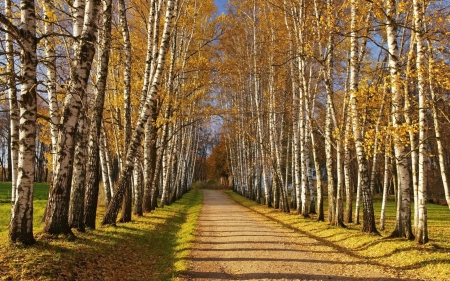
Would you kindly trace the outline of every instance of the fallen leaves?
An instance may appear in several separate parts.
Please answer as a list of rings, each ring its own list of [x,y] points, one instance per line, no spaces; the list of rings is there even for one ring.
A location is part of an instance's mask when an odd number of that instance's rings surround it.
[[[73,243],[63,239],[49,239],[39,236],[35,246],[29,247],[14,244],[10,245],[5,241],[0,244],[0,280],[169,280],[177,272],[176,268],[185,269],[184,260],[188,253],[189,245],[193,238],[193,232],[202,201],[201,194],[198,190],[192,190],[179,201],[173,204],[141,217],[134,217],[132,222],[112,227],[102,228],[84,233],[75,232],[77,238]],[[98,216],[101,217],[103,210],[99,210]]]

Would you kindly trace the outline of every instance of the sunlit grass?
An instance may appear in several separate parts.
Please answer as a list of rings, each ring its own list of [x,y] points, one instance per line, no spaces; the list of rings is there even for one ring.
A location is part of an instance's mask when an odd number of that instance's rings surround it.
[[[360,258],[366,259],[367,261],[403,271],[411,276],[417,276],[422,279],[429,280],[450,280],[450,232],[448,231],[450,223],[450,212],[448,207],[428,204],[428,220],[430,242],[425,245],[419,245],[413,241],[407,241],[403,239],[391,239],[386,237],[395,229],[395,202],[390,200],[387,207],[386,222],[386,230],[381,232],[382,236],[369,235],[362,233],[362,225],[347,224],[347,228],[333,227],[324,222],[318,222],[314,218],[306,219],[292,212],[288,214],[258,204],[230,191],[224,192],[234,201],[282,224],[319,240],[341,251]],[[377,228],[378,226],[381,203],[378,197],[374,205],[376,216]],[[360,213],[362,221],[362,208]]]
[[[140,217],[134,216],[131,223],[119,224],[115,227],[99,227],[101,218],[105,211],[104,206],[99,206],[97,217],[98,229],[84,233],[75,232],[77,239],[71,243],[62,238],[51,240],[42,237],[38,232],[42,230],[41,218],[45,207],[46,200],[35,200],[35,223],[34,228],[37,238],[37,242],[34,246],[26,247],[17,244],[11,245],[7,239],[7,225],[9,221],[10,203],[1,203],[0,222],[6,222],[6,226],[2,225],[0,232],[0,280],[172,280],[175,275],[187,268],[186,261],[194,235],[195,228],[202,201],[202,193],[195,189],[184,195],[181,200],[163,208],[158,208],[153,212]]]
[[[8,228],[10,220],[11,206],[11,182],[0,182],[0,241],[4,241],[8,239]],[[41,230],[43,226],[42,223],[42,219],[48,197],[49,183],[34,183],[33,202],[34,215],[33,224],[33,229],[34,233],[35,233]]]

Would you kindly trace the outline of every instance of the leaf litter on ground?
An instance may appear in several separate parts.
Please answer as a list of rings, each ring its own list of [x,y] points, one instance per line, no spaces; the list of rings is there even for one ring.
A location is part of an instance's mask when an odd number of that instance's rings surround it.
[[[199,190],[195,189],[184,195],[182,199],[164,208],[158,208],[153,212],[140,217],[134,215],[131,223],[119,224],[115,227],[102,227],[98,226],[96,230],[84,232],[75,232],[77,238],[72,242],[61,237],[56,239],[49,239],[45,236],[37,234],[37,242],[34,246],[26,247],[19,244],[9,244],[5,238],[0,244],[0,280],[171,280],[177,272],[185,270],[187,266],[185,262],[188,250],[194,238],[194,232],[202,201],[202,195]],[[101,221],[101,217],[104,213],[104,208],[99,207],[97,221]],[[0,237],[6,238],[7,233],[3,232]]]

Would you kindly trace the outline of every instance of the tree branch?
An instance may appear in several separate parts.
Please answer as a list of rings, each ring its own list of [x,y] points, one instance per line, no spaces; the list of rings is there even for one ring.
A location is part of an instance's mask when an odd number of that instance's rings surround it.
[[[2,23],[5,27],[7,29],[1,29],[2,31],[7,32],[13,36],[19,43],[23,40],[23,38],[21,34],[21,30],[16,26],[2,13],[0,13],[0,23]]]

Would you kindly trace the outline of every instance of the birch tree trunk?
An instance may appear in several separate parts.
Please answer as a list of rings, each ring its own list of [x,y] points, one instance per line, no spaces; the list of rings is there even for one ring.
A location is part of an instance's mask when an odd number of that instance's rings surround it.
[[[328,55],[327,53],[324,69],[325,67],[324,75],[326,94],[326,110],[325,133],[325,143],[326,163],[328,195],[328,222],[331,223],[335,216],[336,203],[335,196],[335,191],[333,169],[332,133],[332,124],[333,102],[332,95],[333,97],[333,80],[332,76],[333,54],[333,42],[332,31],[328,29],[327,43]],[[331,22],[332,0],[327,0],[327,14],[329,15],[327,28],[331,29]]]
[[[172,21],[175,16],[174,11],[174,1],[167,0],[166,12],[160,50],[158,58],[156,71],[144,105],[138,119],[131,141],[131,143],[127,151],[126,165],[121,174],[116,192],[112,200],[102,221],[102,225],[111,224],[115,224],[119,207],[124,195],[126,189],[125,182],[132,172],[134,164],[134,158],[137,149],[140,144],[141,136],[143,134],[145,125],[148,120],[151,113],[151,105],[159,91],[165,64],[166,57],[169,46],[169,42],[171,37]]]
[[[311,143],[316,173],[316,181],[317,199],[316,210],[318,217],[317,215],[317,220],[320,221],[324,221],[323,195],[322,180],[321,168],[317,153],[317,149],[316,138],[313,133],[312,124],[309,125],[309,126],[311,138]],[[309,122],[311,122],[311,118],[309,118]]]
[[[158,108],[159,106],[156,99],[151,106],[152,112],[145,126],[144,139],[144,185],[143,212],[151,212],[152,208],[152,185],[155,174],[157,155],[157,131],[156,122],[158,114]],[[144,77],[144,81],[142,91],[141,104],[143,105],[148,92],[149,85],[152,79],[157,57],[156,49],[158,38],[159,24],[158,24],[161,12],[160,6],[162,1],[157,2],[153,0],[150,2],[149,19],[148,25],[147,50]]]
[[[142,154],[142,147],[139,152],[136,154],[138,154],[135,158],[133,179],[134,179],[134,214],[138,216],[142,216],[143,214],[143,206],[142,202],[143,196],[142,173],[142,168],[140,158],[141,152]]]
[[[17,93],[15,72],[14,61],[13,35],[9,32],[5,32],[6,56],[7,63],[6,70],[8,74],[7,79],[8,94],[10,110],[9,109],[10,119],[10,136],[11,140],[10,143],[11,151],[10,149],[11,167],[8,168],[11,170],[11,182],[12,186],[11,193],[11,199],[12,213],[14,210],[14,206],[17,199],[17,182],[19,150],[19,107],[17,101]],[[5,0],[5,18],[12,19],[11,0]]]
[[[411,226],[410,181],[410,174],[408,169],[407,152],[398,134],[394,134],[394,150],[395,154],[398,179],[398,192],[397,199],[398,209],[396,221],[396,226],[391,236],[394,237],[404,237],[410,240],[414,239]],[[404,121],[402,112],[403,102],[401,91],[399,52],[398,53],[396,22],[395,23],[396,13],[396,0],[389,0],[386,2],[387,6],[386,16],[387,16],[386,30],[389,54],[389,66],[391,81],[392,105],[392,121],[394,129],[398,129],[403,125]]]
[[[411,36],[410,43],[410,49],[408,54],[408,58],[406,68],[406,73],[404,79],[404,115],[405,121],[408,126],[408,130],[410,146],[410,150],[412,186],[414,202],[414,213],[413,230],[417,229],[418,221],[418,199],[417,201],[418,193],[418,161],[417,134],[411,116],[413,115],[411,107],[412,99],[414,99],[409,89],[410,79],[412,75],[413,64],[413,59],[415,55],[414,49],[415,41],[415,33],[413,29]]]
[[[298,119],[300,146],[300,151],[301,183],[300,194],[297,194],[297,198],[300,196],[301,201],[297,201],[297,209],[298,211],[300,206],[300,213],[304,218],[308,218],[309,214],[307,198],[307,184],[308,176],[307,172],[309,163],[307,163],[307,158],[306,154],[309,153],[306,149],[306,137],[305,114],[305,101],[306,97],[305,88],[305,73],[304,73],[306,65],[304,59],[300,58],[299,61],[300,88],[299,93],[299,104]],[[301,27],[300,30],[303,31]],[[303,52],[302,50],[299,52]],[[303,32],[299,33],[302,34]],[[303,42],[299,43],[302,44]]]
[[[388,137],[386,137],[385,147],[384,166],[383,188],[382,195],[382,205],[380,215],[380,230],[384,231],[385,229],[385,221],[386,207],[390,177],[390,170],[391,170],[389,153],[388,153],[390,149],[390,145],[388,141]]]
[[[45,219],[44,232],[55,235],[62,234],[74,235],[68,225],[68,214],[73,166],[75,142],[75,134],[80,113],[82,101],[86,90],[95,50],[97,27],[96,21],[101,5],[100,0],[88,0],[86,4],[84,25],[71,70],[71,75],[67,93],[64,103],[61,125],[58,140],[58,157],[55,175],[50,192]]]
[[[111,31],[112,9],[112,0],[105,0],[102,14],[103,28],[100,34],[99,61],[99,65],[97,73],[97,82],[95,86],[95,98],[92,118],[90,126],[89,145],[89,154],[88,163],[89,171],[87,172],[88,176],[86,184],[85,200],[84,219],[85,226],[91,229],[95,229],[96,227],[95,222],[98,202],[99,184],[99,163],[100,157],[99,152],[100,148],[103,144],[100,138],[102,124],[104,103],[105,98],[106,86],[108,75],[108,66],[110,53]],[[105,148],[104,150],[105,157],[107,152]]]
[[[157,201],[159,193],[159,185],[158,183],[162,173],[161,174],[162,159],[164,151],[162,144],[161,145],[162,140],[159,140],[158,145],[159,146],[156,152],[155,169],[153,173],[153,176],[151,184],[151,210],[155,210],[157,206]]]
[[[85,190],[86,170],[87,172],[86,161],[88,154],[87,148],[89,133],[89,124],[86,116],[87,112],[86,96],[84,97],[75,139],[76,143],[73,170],[73,175],[71,185],[71,192],[69,204],[69,209],[68,222],[70,228],[75,228],[79,231],[84,232],[85,230],[84,220]]]
[[[269,108],[269,142],[271,143],[271,147],[272,165],[274,169],[274,182],[276,183],[276,187],[280,192],[280,196],[279,198],[282,205],[281,207],[283,212],[289,212],[289,205],[287,196],[287,192],[283,181],[283,177],[281,171],[281,155],[279,147],[281,143],[279,140],[282,139],[282,134],[277,134],[275,125],[276,121],[275,99],[273,86],[271,81],[269,83],[269,91],[270,95]],[[271,68],[271,75],[273,75],[273,65]]]
[[[342,137],[342,133],[339,134],[341,135],[336,138],[336,163],[337,169],[336,173],[337,175],[336,198],[336,207],[334,220],[332,221],[332,225],[338,226],[345,227],[344,222],[344,175],[343,164]],[[338,128],[337,124],[335,124],[335,127]]]
[[[102,173],[102,179],[104,188],[105,200],[105,206],[108,206],[110,202],[112,196],[111,183],[109,179],[109,174],[106,157],[106,153],[104,143],[104,142],[101,137],[99,140],[99,149],[100,165]]]
[[[162,179],[162,185],[161,202],[160,206],[163,207],[169,203],[168,200],[168,192],[169,194],[168,187],[168,178],[170,173],[169,168],[170,164],[169,164],[171,156],[170,153],[170,145],[168,142],[168,135],[170,135],[169,130],[169,124],[167,123],[163,125],[162,148],[162,171],[161,169],[162,175],[161,173]],[[170,108],[166,108],[165,114],[164,115],[164,119],[167,120],[169,113]]]
[[[254,2],[253,10],[252,29],[253,33],[252,36],[253,40],[252,44],[253,58],[253,72],[255,77],[254,81],[253,90],[254,97],[253,97],[255,105],[257,122],[257,137],[258,149],[260,150],[262,165],[262,172],[264,175],[268,168],[265,159],[267,158],[267,154],[263,139],[264,139],[264,127],[263,114],[261,109],[263,96],[262,96],[260,86],[261,81],[261,76],[258,72],[257,57],[258,52],[257,51],[256,23],[256,2]],[[269,186],[264,185],[265,189],[265,204],[269,207],[271,207],[270,193],[268,187]]]
[[[20,82],[21,86],[21,92],[19,130],[19,146],[17,184],[17,191],[10,222],[9,229],[9,239],[13,242],[19,242],[26,245],[30,245],[35,243],[35,239],[33,236],[33,188],[35,173],[36,128],[37,102],[37,97],[36,93],[37,81],[36,76],[37,60],[36,47],[37,49],[36,26],[36,18],[34,1],[24,0],[20,0],[20,30],[16,27],[6,18],[0,14],[0,21],[6,28],[21,44],[21,58],[20,60],[21,72]]]
[[[362,130],[360,122],[360,117],[358,113],[357,102],[358,85],[357,70],[358,57],[357,54],[357,37],[356,26],[357,0],[351,0],[351,34],[350,38],[351,42],[350,51],[350,92],[349,111],[352,121],[355,144],[358,164],[358,168],[359,182],[363,198],[363,232],[378,234],[375,223],[372,194],[370,188],[367,167],[367,160],[363,145],[364,137],[362,134]]]
[[[310,127],[312,126],[311,118],[312,110],[310,105],[312,101],[313,97],[312,96],[310,87],[308,87],[307,93],[305,97],[306,98],[305,103],[305,147],[306,157],[305,161],[307,165],[307,186],[309,190],[310,199],[309,210],[309,214],[316,214],[316,199],[313,180],[312,176],[311,163],[311,159],[310,157],[312,144],[313,132]],[[312,68],[310,68],[310,72],[309,77],[312,77]],[[317,175],[316,178],[317,180]]]
[[[52,172],[54,173],[56,169],[56,150],[58,138],[58,127],[60,123],[60,116],[57,98],[56,69],[56,53],[55,48],[56,48],[54,40],[50,40],[51,36],[50,36],[44,40],[45,48],[45,62],[47,77],[47,93],[49,101],[50,119],[51,142],[52,162]],[[44,9],[44,16],[46,20],[44,23],[44,30],[45,34],[50,35],[54,30],[54,13],[51,8],[54,4],[53,0],[45,0],[43,5]]]
[[[426,129],[427,125],[426,114],[427,109],[425,88],[424,57],[425,46],[423,36],[423,21],[424,17],[423,12],[426,9],[424,1],[418,0],[413,0],[414,27],[416,32],[416,45],[417,49],[416,60],[417,77],[418,81],[419,109],[419,144],[418,151],[419,157],[418,200],[418,223],[416,231],[416,241],[421,244],[424,244],[428,242],[427,211],[427,163],[428,156],[426,150],[426,142],[427,134]]]
[[[114,184],[113,175],[112,158],[108,147],[108,143],[105,130],[105,126],[104,121],[101,128],[100,136],[100,140],[99,141],[101,142],[100,146],[103,146],[106,163],[106,167],[108,172],[108,176],[111,196],[115,195],[114,194]]]
[[[431,101],[432,109],[433,119],[435,134],[436,141],[438,150],[438,154],[440,169],[441,176],[443,184],[446,200],[450,209],[450,190],[446,172],[447,171],[447,167],[444,156],[444,149],[441,138],[441,129],[438,117],[437,108],[437,97],[434,88],[434,84],[433,65],[434,61],[432,56],[429,59],[429,67],[428,71],[429,77],[429,85],[432,98],[432,103]],[[433,49],[429,44],[429,50]]]
[[[152,208],[152,188],[153,178],[155,177],[155,173],[157,162],[157,149],[156,145],[157,141],[157,130],[155,124],[157,116],[154,114],[149,117],[149,119],[145,127],[144,152],[144,185],[143,212],[151,212]]]
[[[350,136],[351,130],[350,125],[350,118],[347,113],[347,116],[345,121],[344,144],[344,158],[343,160],[344,178],[346,190],[346,206],[345,217],[344,221],[347,223],[352,223],[353,221],[352,217],[353,213],[353,184],[351,180],[350,173]],[[359,199],[357,203],[359,209]],[[359,219],[359,214],[358,217]]]
[[[124,151],[126,151],[130,143],[131,133],[131,99],[130,95],[131,89],[131,70],[132,66],[131,53],[131,44],[129,31],[126,13],[126,8],[124,0],[119,0],[119,17],[121,30],[124,43],[125,60],[124,77],[124,126],[125,136]],[[128,180],[126,195],[124,198],[121,218],[118,220],[122,222],[127,222],[131,221],[132,205],[132,193],[131,174]]]

